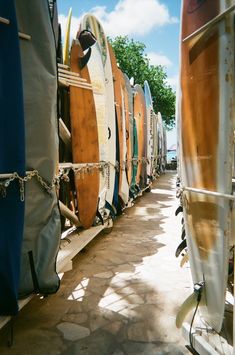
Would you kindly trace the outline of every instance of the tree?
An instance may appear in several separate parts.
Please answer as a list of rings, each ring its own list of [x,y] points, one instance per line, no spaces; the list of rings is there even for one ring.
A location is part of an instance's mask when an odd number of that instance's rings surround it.
[[[155,112],[161,112],[164,121],[167,129],[173,128],[175,123],[175,93],[166,81],[167,75],[162,66],[158,66],[150,65],[150,62],[147,56],[144,52],[146,47],[143,43],[130,39],[126,36],[119,36],[114,39],[108,38],[113,48],[119,65],[122,71],[127,74],[129,78],[133,77],[135,82],[143,86],[145,80],[147,80],[149,84],[153,101],[153,105]]]

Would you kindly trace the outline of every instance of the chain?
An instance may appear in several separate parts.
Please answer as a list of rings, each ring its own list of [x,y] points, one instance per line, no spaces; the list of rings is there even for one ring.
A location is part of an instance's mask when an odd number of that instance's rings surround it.
[[[29,181],[34,177],[36,177],[38,181],[45,190],[49,193],[51,193],[55,186],[58,186],[59,182],[59,177],[55,177],[52,182],[52,184],[50,184],[46,183],[44,179],[42,178],[37,170],[33,170],[23,177],[22,177],[16,172],[12,173],[10,177],[6,179],[2,182],[0,182],[0,191],[3,197],[6,197],[6,191],[7,187],[9,187],[10,183],[14,181],[14,180],[18,180],[19,182],[20,196],[20,200],[23,201],[25,200],[25,183]]]
[[[100,172],[106,179],[108,190],[110,187],[110,170],[112,166],[116,171],[123,171],[127,168],[129,168],[131,164],[136,165],[142,162],[142,163],[149,164],[149,159],[145,157],[141,158],[142,159],[134,158],[128,160],[114,163],[102,161],[98,163],[76,164],[72,164],[68,163],[68,166],[64,167],[60,167],[58,175],[55,176],[51,184],[47,183],[39,173],[38,170],[33,170],[27,173],[24,177],[20,176],[17,172],[12,173],[9,177],[5,178],[0,176],[0,195],[5,198],[7,194],[7,189],[13,180],[18,180],[19,184],[20,196],[20,200],[24,202],[25,196],[25,183],[29,182],[34,176],[40,184],[50,195],[55,187],[60,188],[60,181],[70,182],[69,174],[71,170],[78,178],[84,179],[86,174],[94,174],[95,171]]]

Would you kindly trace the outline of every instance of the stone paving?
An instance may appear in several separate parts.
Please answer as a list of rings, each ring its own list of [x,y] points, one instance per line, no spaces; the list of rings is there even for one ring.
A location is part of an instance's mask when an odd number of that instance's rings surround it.
[[[167,173],[154,182],[151,192],[144,195],[136,201],[135,206],[126,210],[124,214],[115,221],[113,231],[107,235],[103,233],[96,237],[73,261],[73,270],[64,274],[58,294],[42,299],[34,297],[32,301],[21,310],[14,322],[14,342],[12,348],[7,348],[6,343],[9,332],[9,324],[0,333],[0,354],[33,355],[74,355],[78,354],[89,355],[127,355],[188,354],[180,331],[175,326],[175,318],[177,309],[190,292],[190,285],[188,267],[180,268],[178,259],[175,259],[174,253],[180,239],[180,217],[176,218],[174,214],[177,204],[175,197],[175,174]]]

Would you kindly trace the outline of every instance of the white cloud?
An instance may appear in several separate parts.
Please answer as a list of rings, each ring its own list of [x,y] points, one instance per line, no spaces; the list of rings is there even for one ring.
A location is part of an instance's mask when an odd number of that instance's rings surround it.
[[[120,35],[144,35],[150,32],[154,29],[170,24],[177,23],[178,19],[175,17],[171,17],[167,7],[158,0],[119,0],[112,11],[108,11],[106,6],[97,6],[92,8],[89,12],[96,16],[99,20],[104,28],[106,34],[112,37]],[[72,16],[71,25],[71,39],[76,37],[80,20],[81,18]],[[59,16],[59,23],[61,24],[63,37],[64,37],[67,21],[67,15],[61,14]]]
[[[169,24],[178,22],[178,19],[170,16],[168,9],[164,4],[160,3],[160,0],[119,0],[114,9],[109,12],[105,6],[99,6],[92,8],[90,12],[94,14],[99,19],[103,26],[107,35],[111,36],[124,35],[144,35],[156,28]]]
[[[178,81],[178,75],[173,75],[175,76],[169,77],[166,79],[167,84],[171,86],[174,91],[178,90],[177,89]]]
[[[168,57],[164,55],[153,52],[149,52],[148,54],[147,52],[147,57],[149,58],[151,66],[152,65],[159,65],[163,66],[168,67],[172,66],[172,63]]]

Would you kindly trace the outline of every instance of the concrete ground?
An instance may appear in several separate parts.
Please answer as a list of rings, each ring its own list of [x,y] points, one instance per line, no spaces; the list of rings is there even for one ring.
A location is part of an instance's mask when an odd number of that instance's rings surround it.
[[[133,207],[129,209],[115,221],[113,231],[108,235],[100,234],[74,259],[73,270],[64,274],[60,289],[57,294],[41,299],[34,297],[32,301],[21,310],[14,322],[14,342],[12,348],[7,348],[6,344],[10,329],[8,324],[0,333],[0,354],[39,355],[77,355],[122,355],[189,354],[184,346],[185,342],[181,335],[181,331],[175,328],[175,318],[178,307],[190,293],[190,281],[188,267],[180,268],[178,259],[174,256],[175,250],[180,240],[181,225],[179,215],[176,219],[174,214],[177,204],[175,197],[175,174],[169,172],[154,182],[151,192],[138,199]]]

